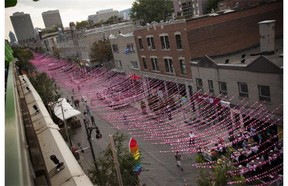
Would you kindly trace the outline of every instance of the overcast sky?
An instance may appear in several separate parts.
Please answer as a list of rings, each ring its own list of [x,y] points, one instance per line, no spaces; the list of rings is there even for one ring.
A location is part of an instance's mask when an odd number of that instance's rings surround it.
[[[132,3],[136,0],[40,0],[36,2],[32,0],[18,0],[16,7],[5,8],[5,39],[9,39],[8,35],[11,30],[15,35],[10,19],[11,15],[16,12],[22,12],[30,14],[32,21],[34,27],[44,28],[44,23],[42,17],[42,12],[50,10],[59,10],[62,21],[64,27],[68,27],[70,22],[74,22],[78,21],[87,20],[89,15],[95,14],[98,10],[108,9],[112,8],[119,11],[132,7]]]

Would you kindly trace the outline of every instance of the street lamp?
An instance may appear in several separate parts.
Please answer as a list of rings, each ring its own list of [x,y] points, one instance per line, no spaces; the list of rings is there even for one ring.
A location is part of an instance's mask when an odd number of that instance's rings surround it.
[[[67,124],[66,120],[64,116],[64,112],[62,103],[62,99],[59,103],[61,108],[62,115],[65,129],[66,134],[70,147],[71,149],[72,147],[72,142],[69,135]]]
[[[63,121],[66,134],[70,147],[71,149],[72,147],[72,142],[69,135],[68,130],[67,123],[64,115],[64,111],[62,103],[63,101],[63,97],[62,99],[57,101],[54,105],[54,113],[57,117],[61,119],[58,115],[57,113],[56,115],[55,107],[60,107],[61,111],[62,119],[63,117],[62,121]],[[51,105],[53,104],[48,104]]]
[[[91,140],[91,134],[94,129],[96,129],[96,127],[88,127],[87,124],[86,119],[83,119],[83,120],[85,126],[87,137],[91,151],[93,160],[94,161],[94,165],[96,169],[96,171],[98,171],[98,167],[96,161],[96,159],[94,151]]]

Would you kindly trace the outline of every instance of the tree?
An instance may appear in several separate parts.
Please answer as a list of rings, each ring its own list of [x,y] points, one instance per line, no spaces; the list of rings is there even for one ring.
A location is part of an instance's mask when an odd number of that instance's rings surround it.
[[[98,42],[94,42],[91,48],[91,52],[90,56],[92,60],[92,62],[96,62],[100,65],[104,65],[107,68],[111,68],[111,64],[110,63],[113,58],[113,56],[111,46],[109,40],[99,40]]]
[[[139,20],[140,19],[144,20],[144,24],[149,23],[153,21],[158,21],[158,22],[162,20],[166,21],[167,17],[173,12],[173,5],[172,1],[168,0],[135,0],[137,1],[133,2],[132,7],[130,13],[130,17],[135,20],[137,19]]]
[[[116,16],[112,16],[106,21],[102,23],[105,24],[109,24],[107,25],[112,24],[113,24],[121,22],[123,22],[123,18],[121,17]]]
[[[117,133],[113,135],[116,151],[118,156],[118,160],[120,165],[120,171],[122,176],[123,184],[124,185],[131,185],[129,186],[138,185],[139,183],[138,177],[136,174],[133,170],[133,169],[139,161],[136,161],[131,154],[126,144],[125,145],[122,143],[127,143],[128,136],[121,134],[117,132]],[[96,161],[99,170],[94,170],[96,169],[89,170],[90,179],[94,184],[103,186],[108,185],[118,185],[117,175],[113,161],[113,157],[110,143],[107,148],[103,153],[102,151],[102,156],[96,159]]]
[[[18,62],[17,60],[16,64],[19,69],[19,71],[22,75],[22,73],[27,73],[29,74],[36,70],[35,69],[34,65],[29,62],[29,60],[33,58],[33,54],[29,49],[25,48],[17,47],[13,47],[13,53],[14,57],[18,59]]]
[[[80,22],[76,22],[76,28],[77,30],[82,28],[86,28],[89,27],[89,22],[87,21],[82,21]]]
[[[57,101],[60,96],[61,95],[56,94],[56,91],[55,82],[52,78],[51,80],[46,73],[39,73],[33,72],[34,75],[29,78],[33,86],[40,96],[44,104],[45,105],[47,106],[50,102],[54,102]]]

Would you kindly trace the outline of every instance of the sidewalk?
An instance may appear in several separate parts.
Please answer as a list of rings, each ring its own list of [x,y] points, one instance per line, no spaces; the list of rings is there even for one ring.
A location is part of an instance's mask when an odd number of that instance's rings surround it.
[[[191,166],[192,163],[195,163],[194,159],[194,155],[190,155],[184,154],[181,156],[183,157],[182,164],[184,169],[183,173],[177,168],[176,163],[174,156],[174,153],[169,153],[171,150],[169,145],[153,145],[150,141],[146,141],[140,138],[137,138],[138,143],[140,150],[142,159],[142,165],[144,170],[139,177],[141,185],[145,183],[150,186],[157,185],[178,186],[186,184],[190,186],[196,185],[196,178],[198,175],[199,170]],[[109,134],[113,134],[120,130],[118,130],[109,123],[101,118],[101,116],[96,113],[91,109],[91,112],[95,119],[96,126],[98,126],[103,137],[100,139],[93,139],[92,142],[96,158],[100,155],[100,153],[106,149],[110,141]],[[80,143],[82,148],[86,148],[90,146],[89,145],[83,121],[84,117],[83,114],[76,117],[80,119],[82,127],[75,130],[76,134],[72,135],[71,139],[73,144],[78,147],[77,143]],[[88,173],[88,170],[94,168],[92,161],[91,149],[89,148],[82,153],[80,150],[80,158],[79,162],[83,169],[85,173]],[[71,99],[72,91],[61,89],[62,97]],[[85,109],[85,104],[82,102],[80,102],[80,108],[77,109],[83,113]],[[133,104],[134,110],[135,106],[139,111],[140,109],[139,105]],[[121,131],[121,132],[129,135],[128,131]],[[168,153],[160,153],[160,151],[168,151]],[[95,133],[92,133],[92,136],[95,136]]]

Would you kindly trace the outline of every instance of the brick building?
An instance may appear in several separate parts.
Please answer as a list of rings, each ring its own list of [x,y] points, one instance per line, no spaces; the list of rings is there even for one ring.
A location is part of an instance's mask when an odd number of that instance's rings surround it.
[[[169,94],[167,90],[173,87],[177,87],[178,91],[180,90],[178,86],[182,87],[182,95],[188,95],[188,89],[192,91],[191,80],[191,72],[189,67],[188,69],[189,62],[191,58],[189,48],[187,35],[186,28],[186,24],[185,20],[173,20],[169,22],[153,22],[144,27],[138,27],[134,32],[134,36],[136,43],[141,70],[144,76],[148,78],[154,78],[159,80],[164,84],[163,91]]]
[[[283,1],[276,1],[278,2],[269,3],[259,6],[244,10],[231,12],[226,14],[222,14],[217,16],[208,16],[196,19],[187,20],[187,32],[190,51],[191,58],[198,58],[202,57],[206,55],[211,56],[217,56],[245,49],[259,44],[258,22],[265,20],[276,20],[277,22],[275,29],[275,37],[279,36],[283,34]]]
[[[191,69],[193,76],[193,85],[201,96],[205,96],[212,100],[220,99],[225,102],[229,109],[230,119],[235,126],[241,126],[244,128],[251,120],[257,120],[260,124],[261,121],[273,124],[272,126],[280,132],[283,130],[283,48],[283,36],[274,40],[274,28],[278,21],[272,20],[259,22],[260,32],[258,31],[260,38],[260,46],[254,47],[231,54],[215,57],[205,56],[199,60],[191,61]],[[211,105],[215,102],[214,100]]]
[[[154,23],[148,24],[144,27],[137,28],[134,32],[141,69],[144,75],[148,77],[150,76],[165,81],[172,81],[180,84],[184,84],[186,89],[186,93],[192,94],[192,88],[191,84],[194,79],[192,77],[191,69],[187,68],[187,61],[201,58],[206,55],[211,57],[225,55],[246,49],[252,47],[259,46],[259,33],[258,22],[265,20],[276,20],[275,33],[276,38],[283,35],[283,1],[275,1],[257,6],[253,6],[242,10],[219,14],[212,16],[208,15],[193,19],[187,20],[177,20],[166,22]],[[181,43],[181,48],[177,48],[179,44],[179,40]],[[196,91],[196,87],[193,87],[193,91]]]

